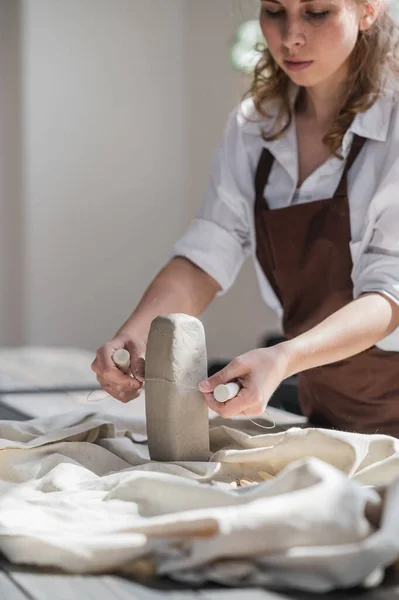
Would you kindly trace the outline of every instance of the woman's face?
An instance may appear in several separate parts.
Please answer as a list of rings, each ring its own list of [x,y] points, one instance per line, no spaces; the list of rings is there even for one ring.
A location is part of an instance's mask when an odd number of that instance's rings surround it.
[[[339,75],[345,76],[348,59],[356,43],[362,16],[360,9],[353,0],[261,0],[260,24],[269,49],[275,61],[297,85],[312,87]]]

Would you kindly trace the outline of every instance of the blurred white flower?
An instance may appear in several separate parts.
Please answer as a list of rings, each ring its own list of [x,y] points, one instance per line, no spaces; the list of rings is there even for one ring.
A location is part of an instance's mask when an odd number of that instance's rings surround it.
[[[258,49],[259,44],[265,45],[265,40],[262,34],[258,20],[251,20],[243,23],[237,30],[235,38],[231,47],[231,59],[234,68],[245,73],[251,73],[261,56],[261,54]]]

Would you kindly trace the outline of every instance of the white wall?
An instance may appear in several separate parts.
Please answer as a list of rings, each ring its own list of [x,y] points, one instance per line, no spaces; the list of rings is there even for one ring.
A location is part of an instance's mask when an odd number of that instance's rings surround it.
[[[0,95],[0,125],[5,122],[12,149],[8,161],[0,160],[8,190],[0,195],[0,330],[5,335],[0,344],[15,343],[73,345],[93,350],[107,340],[131,311],[153,275],[167,259],[174,242],[197,209],[207,180],[213,148],[222,132],[227,115],[243,91],[243,80],[230,68],[228,46],[239,23],[254,16],[255,0],[21,0],[21,43],[14,41],[13,62],[6,69],[11,84],[6,101]],[[232,291],[216,301],[204,316],[210,356],[232,356],[253,347],[265,330],[276,328],[276,319],[260,300],[252,266],[248,261]],[[0,6],[15,7],[11,16],[18,32],[18,1],[0,0]],[[4,294],[4,280],[9,282],[8,293]],[[18,95],[23,98],[21,112],[18,105]],[[3,202],[12,198],[13,208]],[[20,71],[22,89],[18,91]]]
[[[20,1],[0,0],[0,7],[0,345],[22,344],[25,340],[24,285],[24,237],[23,232],[24,226],[21,163],[22,142],[21,137],[21,56],[20,23]]]
[[[183,0],[25,0],[23,25],[25,170],[26,210],[28,225],[26,294],[29,344],[71,344],[92,349],[105,342],[131,311],[151,277],[167,258],[174,240],[181,232],[186,221],[185,173],[187,169],[186,135],[184,130],[186,99],[183,33]]]

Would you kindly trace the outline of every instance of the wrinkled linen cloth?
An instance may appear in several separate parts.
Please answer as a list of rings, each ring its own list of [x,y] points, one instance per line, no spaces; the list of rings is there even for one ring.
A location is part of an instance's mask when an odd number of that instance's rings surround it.
[[[0,550],[12,562],[57,567],[70,572],[113,572],[150,556],[157,574],[197,583],[211,580],[228,585],[284,585],[306,590],[322,591],[362,584],[369,586],[379,584],[385,567],[396,561],[399,554],[399,440],[383,435],[365,435],[317,429],[292,428],[279,433],[252,435],[228,426],[210,427],[212,457],[209,462],[187,462],[165,463],[149,461],[144,422],[96,414],[73,413],[23,422],[0,421]],[[235,483],[243,480],[250,484],[240,487]]]

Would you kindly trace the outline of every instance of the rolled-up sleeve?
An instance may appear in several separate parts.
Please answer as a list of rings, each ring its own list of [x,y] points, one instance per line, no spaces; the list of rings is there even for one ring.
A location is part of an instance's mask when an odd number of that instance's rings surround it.
[[[384,294],[399,305],[399,161],[394,167],[394,171],[390,172],[373,201],[373,216],[367,242],[359,259],[354,272],[354,298],[365,292],[378,292]]]
[[[250,209],[254,195],[253,177],[240,126],[237,109],[230,115],[223,138],[214,155],[211,175],[200,211],[181,238],[174,246],[173,256],[184,256],[213,277],[221,287],[220,295],[227,291],[233,283],[244,261],[251,252]]]

